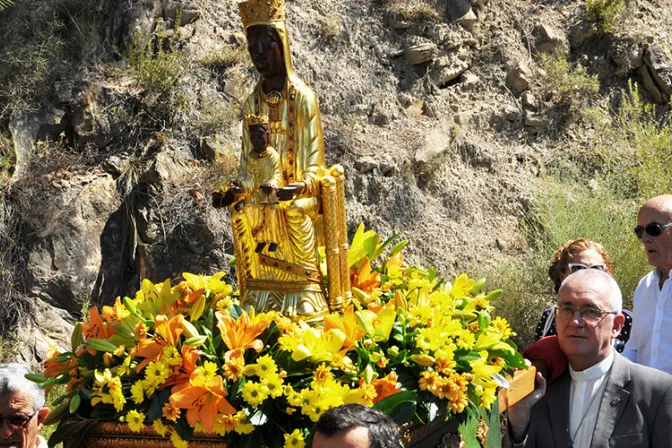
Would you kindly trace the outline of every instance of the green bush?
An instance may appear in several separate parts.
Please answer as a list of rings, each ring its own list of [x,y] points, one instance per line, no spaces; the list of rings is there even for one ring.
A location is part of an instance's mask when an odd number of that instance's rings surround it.
[[[587,20],[597,23],[601,30],[607,32],[611,32],[619,22],[623,19],[626,6],[626,0],[586,0],[586,10],[585,12]]]
[[[551,54],[541,54],[540,59],[540,66],[545,72],[545,82],[544,89],[553,95],[555,102],[564,104],[572,110],[576,110],[580,109],[587,99],[599,92],[600,86],[599,81],[596,75],[590,76],[584,67],[578,64],[573,64],[568,61],[562,49],[558,48]]]
[[[439,22],[441,19],[438,4],[436,0],[383,0],[382,3],[387,12],[400,16],[403,19],[413,23],[430,22]]]
[[[636,214],[639,204],[629,199],[621,199],[615,196],[609,185],[596,185],[592,188],[576,183],[567,183],[551,180],[541,187],[538,195],[536,208],[526,214],[521,230],[532,252],[526,259],[497,267],[485,274],[491,287],[504,289],[504,293],[495,304],[498,314],[508,319],[519,334],[516,342],[524,347],[533,341],[535,328],[544,308],[554,302],[553,286],[547,274],[551,257],[555,250],[568,240],[584,237],[602,243],[609,253],[614,264],[614,276],[623,291],[624,307],[631,308],[634,290],[640,279],[650,268],[639,243],[632,231],[636,221]]]
[[[135,33],[128,55],[128,61],[131,69],[143,86],[152,93],[161,95],[165,94],[174,88],[184,70],[183,57],[178,47],[179,27],[174,31],[173,37],[169,39],[163,29],[158,28],[152,36],[145,36],[140,33]]]

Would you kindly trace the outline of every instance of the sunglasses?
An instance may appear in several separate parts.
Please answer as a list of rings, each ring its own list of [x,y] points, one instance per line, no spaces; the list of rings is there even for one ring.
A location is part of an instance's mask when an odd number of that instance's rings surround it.
[[[580,263],[568,263],[568,267],[571,273],[574,273],[581,270],[588,269],[595,269],[603,271],[606,271],[606,265],[604,264],[599,264],[587,265]]]
[[[644,227],[642,226],[637,226],[634,228],[634,232],[639,240],[643,237],[644,230],[649,235],[653,237],[661,236],[663,230],[668,227],[672,225],[672,223],[670,223],[663,225],[656,223],[651,223]]]

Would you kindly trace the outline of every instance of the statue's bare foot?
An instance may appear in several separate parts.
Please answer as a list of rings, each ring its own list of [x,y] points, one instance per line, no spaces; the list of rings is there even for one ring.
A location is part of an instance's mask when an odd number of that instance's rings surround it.
[[[311,303],[307,300],[303,300],[299,305],[297,311],[299,315],[308,315],[313,314],[315,313],[315,309]]]

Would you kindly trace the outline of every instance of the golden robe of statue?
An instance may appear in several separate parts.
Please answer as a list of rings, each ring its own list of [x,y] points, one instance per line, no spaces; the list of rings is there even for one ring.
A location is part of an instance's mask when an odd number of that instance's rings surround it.
[[[250,203],[232,208],[232,218],[242,307],[247,308],[252,306],[257,310],[277,310],[292,317],[317,317],[328,311],[318,253],[318,238],[316,228],[320,206],[321,181],[326,173],[322,126],[317,99],[313,91],[296,76],[291,65],[289,42],[284,17],[284,4],[276,0],[266,2],[250,1],[239,5],[246,29],[257,24],[272,27],[282,44],[282,56],[286,73],[282,91],[265,91],[261,80],[244,104],[243,115],[264,115],[269,117],[269,146],[275,148],[280,158],[281,185],[304,184],[302,189],[294,199],[278,202],[277,209],[279,219],[265,223],[271,226],[270,234],[279,239],[276,250],[270,252],[267,244],[259,253],[259,239],[253,234],[254,218],[263,215],[264,204]],[[241,166],[240,180],[247,178],[253,156],[248,128],[243,127]],[[270,9],[259,13],[267,4]],[[281,6],[282,14],[276,13]]]

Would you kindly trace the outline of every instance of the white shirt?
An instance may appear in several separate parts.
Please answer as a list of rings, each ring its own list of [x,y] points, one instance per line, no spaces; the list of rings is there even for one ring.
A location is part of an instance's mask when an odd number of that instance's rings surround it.
[[[47,442],[42,436],[38,435],[37,437],[37,441],[38,443],[36,446],[36,448],[48,448],[48,446]]]
[[[657,268],[642,279],[635,290],[634,297],[633,322],[631,335],[623,353],[625,357],[634,362],[661,370],[672,375],[672,281],[669,277],[664,283],[662,289],[659,288],[660,272]]]
[[[571,382],[570,393],[570,421],[569,434],[575,448],[589,448],[597,419],[601,400],[606,384],[607,373],[611,370],[614,359],[613,349],[606,358],[597,364],[578,373],[570,367]]]

